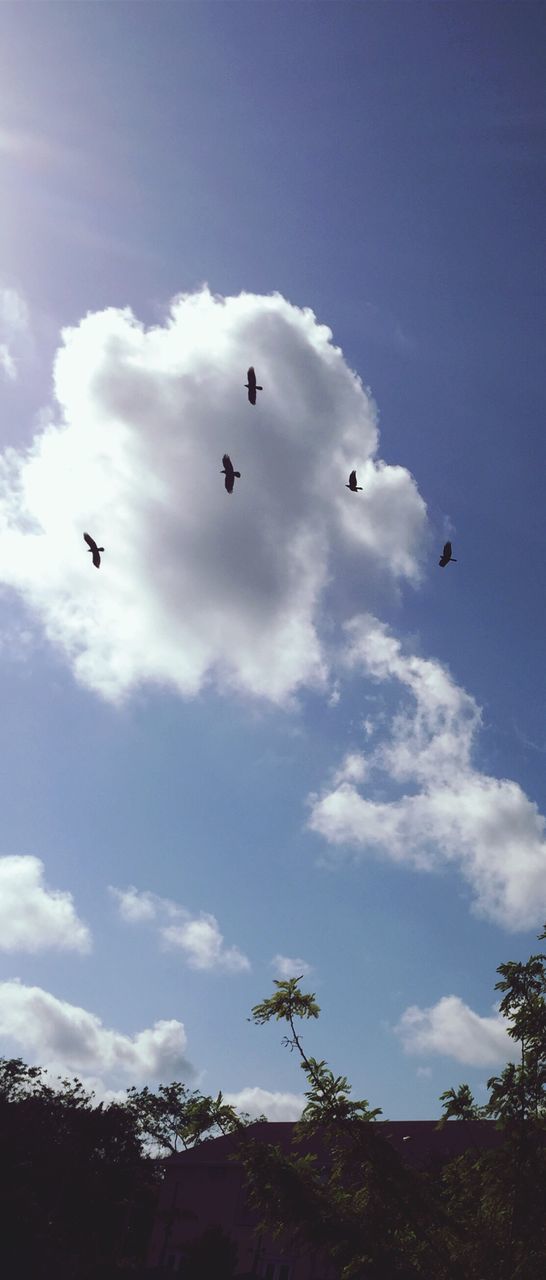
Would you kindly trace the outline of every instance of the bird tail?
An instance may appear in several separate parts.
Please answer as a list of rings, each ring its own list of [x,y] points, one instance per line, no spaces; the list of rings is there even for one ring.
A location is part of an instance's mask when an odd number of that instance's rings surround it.
[[[263,390],[263,386],[257,385],[256,388],[256,390]]]
[[[451,557],[451,561],[453,562],[457,562],[457,559],[453,557]]]
[[[241,478],[241,473],[238,471],[234,471],[234,476],[237,478]]]

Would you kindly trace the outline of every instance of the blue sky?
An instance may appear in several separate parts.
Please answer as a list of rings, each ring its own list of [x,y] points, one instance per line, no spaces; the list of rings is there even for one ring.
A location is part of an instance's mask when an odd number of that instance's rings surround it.
[[[434,1117],[442,1089],[468,1078],[482,1099],[484,1080],[504,1063],[509,1046],[493,1007],[496,964],[527,955],[546,916],[544,602],[544,137],[543,12],[539,4],[236,4],[3,5],[0,12],[0,406],[3,456],[0,493],[2,836],[0,855],[0,1050],[69,1070],[107,1090],[180,1075],[282,1118],[296,1114],[302,1079],[276,1028],[254,1029],[245,1019],[285,962],[303,958],[323,1013],[308,1042],[390,1118]],[[223,492],[219,458],[228,446],[243,475],[231,500]],[[107,547],[99,576],[88,562],[80,532],[89,526]],[[245,401],[244,371],[252,359],[265,386],[255,411]],[[459,562],[441,573],[436,562],[446,535]],[[365,489],[354,499],[343,486],[353,464]]]

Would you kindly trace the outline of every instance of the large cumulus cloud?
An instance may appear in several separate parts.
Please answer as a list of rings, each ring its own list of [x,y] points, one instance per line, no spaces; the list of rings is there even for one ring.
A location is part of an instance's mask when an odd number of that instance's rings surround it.
[[[353,550],[391,581],[416,580],[426,508],[408,471],[377,460],[378,435],[373,401],[313,313],[290,305],[282,296],[215,298],[206,289],[175,300],[164,324],[146,329],[129,310],[110,309],[85,317],[77,327],[65,330],[54,368],[55,409],[27,452],[6,451],[0,467],[0,581],[18,590],[41,621],[50,640],[64,652],[79,680],[114,701],[142,682],[160,682],[192,696],[209,680],[278,702],[286,701],[300,685],[323,685],[328,671],[319,628],[320,609],[336,552]],[[248,405],[243,384],[248,363],[254,363],[265,389],[255,409]],[[85,528],[107,547],[100,572],[92,570],[81,538]],[[225,493],[220,468],[226,450],[243,476],[231,498]],[[349,470],[356,465],[365,491],[356,499],[343,487]]]
[[[24,1054],[53,1071],[76,1073],[84,1079],[108,1078],[108,1083],[138,1083],[151,1079],[192,1078],[193,1069],[186,1056],[187,1038],[184,1025],[176,1020],[162,1020],[132,1036],[104,1026],[100,1018],[91,1012],[62,1000],[38,986],[29,986],[17,980],[0,981],[0,1019],[3,1035],[13,1041]]]

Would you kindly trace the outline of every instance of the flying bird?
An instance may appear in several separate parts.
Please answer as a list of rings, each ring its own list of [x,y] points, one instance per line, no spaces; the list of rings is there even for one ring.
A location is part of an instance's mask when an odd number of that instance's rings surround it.
[[[241,473],[238,471],[235,472],[229,455],[225,454],[222,459],[223,463],[223,467],[222,472],[225,476],[225,486],[226,490],[230,495],[233,491],[234,485],[234,478],[240,478]]]
[[[99,568],[101,561],[100,552],[104,552],[104,547],[98,547],[94,539],[86,532],[84,532],[83,537],[88,546],[88,550],[92,553],[93,563],[96,568]]]
[[[445,543],[443,550],[442,555],[439,561],[440,567],[445,567],[450,561],[457,562],[456,559],[452,555],[452,545],[450,541]]]
[[[344,486],[347,487],[353,492],[362,491],[362,486],[357,486],[357,479],[356,470],[353,470],[350,474],[349,479],[349,483]]]
[[[253,366],[250,366],[247,372],[247,378],[248,380],[245,386],[248,390],[248,400],[252,405],[256,405],[256,394],[257,390],[263,390],[262,386],[257,385],[255,371]]]

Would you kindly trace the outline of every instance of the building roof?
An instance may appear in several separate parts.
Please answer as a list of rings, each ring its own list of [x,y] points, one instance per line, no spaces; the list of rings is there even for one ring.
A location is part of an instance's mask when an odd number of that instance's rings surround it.
[[[438,1129],[436,1120],[416,1121],[385,1121],[372,1122],[374,1128],[410,1165],[421,1167],[430,1164],[444,1164],[474,1147],[481,1151],[498,1146],[502,1142],[503,1134],[494,1120],[449,1120],[442,1129]],[[204,1141],[192,1149],[180,1152],[167,1158],[164,1163],[170,1169],[182,1162],[183,1166],[221,1164],[227,1163],[238,1148],[239,1134],[230,1134]],[[245,1135],[253,1140],[279,1146],[284,1152],[290,1152],[294,1142],[295,1122],[270,1122],[258,1121],[245,1128]],[[321,1145],[319,1135],[311,1135],[300,1144],[299,1150],[319,1152]]]

